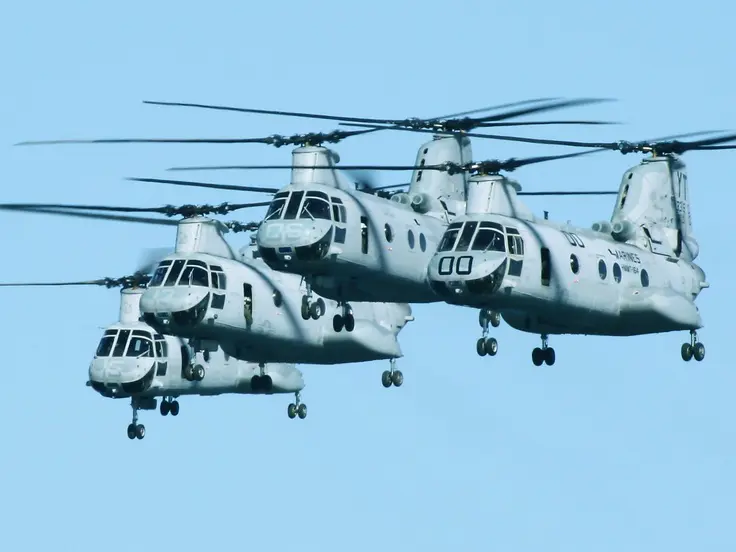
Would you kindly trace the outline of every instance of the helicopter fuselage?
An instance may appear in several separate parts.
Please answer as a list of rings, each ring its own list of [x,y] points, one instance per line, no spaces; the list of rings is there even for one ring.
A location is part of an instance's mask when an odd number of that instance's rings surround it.
[[[674,257],[657,254],[636,244],[618,242],[606,233],[557,225],[548,221],[533,222],[499,215],[461,216],[451,224],[430,264],[428,274],[433,289],[449,303],[499,311],[510,326],[522,331],[540,334],[579,334],[624,336],[702,328],[701,316],[694,301],[707,283],[702,269],[693,263]]]
[[[417,212],[408,205],[362,192],[350,192],[327,185],[311,184],[307,186],[291,185],[277,193],[269,210],[257,233],[257,242],[261,257],[273,270],[301,275],[307,278],[314,291],[335,301],[367,301],[425,303],[440,301],[428,284],[426,268],[448,223],[439,218]]]

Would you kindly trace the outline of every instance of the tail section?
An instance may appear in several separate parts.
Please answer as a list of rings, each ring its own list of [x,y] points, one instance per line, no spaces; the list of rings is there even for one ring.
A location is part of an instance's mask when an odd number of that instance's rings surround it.
[[[418,212],[444,219],[452,218],[463,211],[466,199],[467,177],[465,173],[451,175],[446,172],[417,169],[413,174],[408,194],[400,194],[395,200],[409,203]],[[461,164],[472,161],[472,150],[469,138],[461,135],[455,136],[438,136],[419,147],[416,159],[416,166],[433,165],[449,162]]]
[[[636,239],[656,253],[676,256],[691,261],[696,258],[699,252],[699,245],[693,234],[691,218],[686,167],[679,158],[670,156],[647,158],[638,165],[630,169],[623,175],[617,200],[611,219],[613,237],[621,241]]]

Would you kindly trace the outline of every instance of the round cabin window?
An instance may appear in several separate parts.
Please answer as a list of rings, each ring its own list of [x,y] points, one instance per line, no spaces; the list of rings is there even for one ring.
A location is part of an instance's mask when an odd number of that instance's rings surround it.
[[[601,279],[604,281],[607,275],[607,267],[605,261],[602,259],[600,259],[598,264],[599,274]]]
[[[281,306],[283,302],[283,298],[281,292],[278,290],[274,290],[272,295],[274,304],[277,308]]]
[[[408,243],[410,248],[413,249],[415,245],[415,238],[412,230],[409,230],[408,233]]]
[[[385,237],[387,241],[389,243],[393,241],[394,236],[393,231],[390,225],[389,224],[385,224]]]
[[[571,253],[570,258],[570,267],[573,274],[577,274],[579,271],[579,262],[577,256]]]
[[[618,263],[614,263],[613,268],[613,275],[615,282],[619,283],[621,280],[622,276],[622,272],[620,267]]]
[[[422,233],[420,233],[419,241],[421,250],[422,252],[426,251],[426,248],[427,244],[425,235]]]
[[[649,279],[647,271],[644,268],[641,272],[641,283],[643,287],[648,287],[649,285]]]

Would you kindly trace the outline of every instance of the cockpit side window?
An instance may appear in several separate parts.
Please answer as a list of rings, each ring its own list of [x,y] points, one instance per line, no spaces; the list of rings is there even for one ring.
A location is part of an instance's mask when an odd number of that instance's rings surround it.
[[[301,201],[304,195],[304,191],[292,192],[283,219],[295,219],[297,215]]]
[[[318,198],[308,196],[305,200],[299,216],[300,219],[318,219],[331,220],[330,211],[330,204],[325,200]]]
[[[164,284],[164,286],[171,286],[175,285],[178,279],[186,260],[181,259],[177,259],[173,262],[171,270],[168,275]]]
[[[155,337],[155,348],[156,356],[160,358],[164,358],[168,357],[168,348],[165,339],[162,335],[157,334]]]
[[[226,277],[223,270],[221,266],[215,265],[211,265],[211,288],[225,290],[227,289],[226,282]]]
[[[276,219],[280,219],[289,194],[288,192],[281,192],[276,194],[275,195],[273,200],[270,205],[265,217],[265,220]]]
[[[163,282],[167,272],[172,262],[171,260],[164,260],[159,263],[158,267],[155,271],[150,283],[149,282],[149,287],[153,287],[160,286]]]
[[[114,357],[122,357],[125,351],[128,340],[130,334],[130,330],[120,330],[112,355]]]
[[[457,251],[467,251],[470,245],[473,235],[478,224],[477,221],[467,221],[465,225],[458,240],[457,245],[455,249]]]
[[[113,346],[118,330],[106,330],[98,346],[96,353],[96,357],[105,357],[109,356]]]
[[[462,227],[462,223],[454,223],[449,225],[438,247],[438,252],[450,251],[454,246],[459,232],[461,227]]]

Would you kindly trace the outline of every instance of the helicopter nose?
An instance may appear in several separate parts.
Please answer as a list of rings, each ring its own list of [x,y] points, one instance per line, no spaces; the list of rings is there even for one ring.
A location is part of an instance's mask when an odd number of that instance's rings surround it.
[[[262,222],[255,237],[258,247],[276,248],[283,247],[300,247],[310,245],[322,238],[329,230],[332,225],[328,220],[316,219],[318,220],[294,220],[290,221],[280,220]]]
[[[148,288],[141,297],[140,306],[141,311],[147,319],[152,317],[158,322],[167,325],[172,322],[177,325],[193,325],[201,321],[206,313],[209,302],[209,289],[197,286],[178,286],[169,288],[161,287]]]
[[[430,262],[428,269],[428,277],[431,281],[442,282],[464,281],[482,278],[494,273],[506,260],[506,254],[501,252],[492,251],[486,252],[469,254],[435,255]]]
[[[89,368],[89,380],[92,387],[101,394],[108,397],[123,397],[135,392],[140,392],[150,386],[153,377],[154,361],[150,358],[116,357],[114,358],[97,358],[92,361]]]

